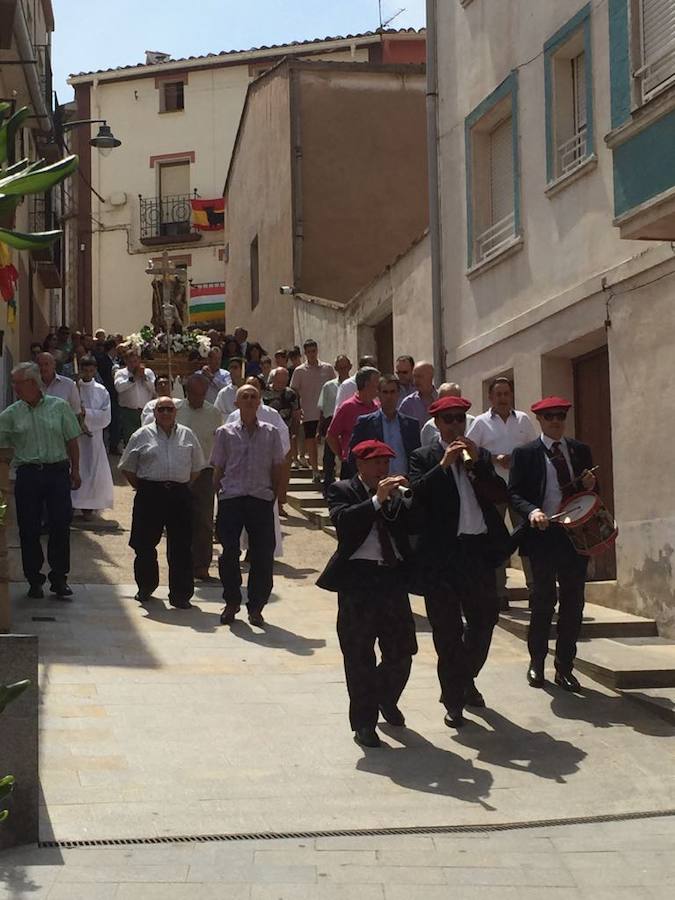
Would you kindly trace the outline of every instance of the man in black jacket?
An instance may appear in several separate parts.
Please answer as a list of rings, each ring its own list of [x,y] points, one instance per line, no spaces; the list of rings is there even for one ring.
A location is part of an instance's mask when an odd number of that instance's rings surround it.
[[[397,703],[409,677],[413,656],[417,651],[414,621],[407,592],[407,571],[411,554],[408,538],[410,500],[402,498],[401,491],[408,483],[404,476],[388,476],[389,460],[395,456],[394,451],[381,441],[367,439],[352,449],[359,473],[352,479],[335,482],[329,489],[328,498],[331,519],[337,528],[338,548],[317,582],[318,586],[338,593],[337,631],[342,652],[350,704],[349,715],[355,741],[364,747],[380,747],[380,741],[375,730],[379,710],[389,724],[402,726],[406,723]],[[376,639],[380,645],[381,661],[377,666],[374,648]]]
[[[593,490],[596,485],[595,476],[589,471],[593,466],[590,448],[581,442],[564,437],[566,417],[572,403],[562,397],[547,397],[531,406],[543,432],[538,439],[515,449],[513,456],[509,482],[510,502],[529,524],[521,533],[521,547],[529,554],[534,584],[528,640],[530,663],[527,674],[528,684],[536,688],[544,686],[544,664],[553,614],[556,604],[556,580],[559,585],[559,607],[555,661],[555,683],[569,691],[579,691],[580,685],[572,671],[584,607],[584,588],[588,559],[576,552],[562,525],[550,521],[550,517],[557,513],[563,500],[581,490]]]
[[[450,727],[460,727],[464,722],[462,714],[465,705],[485,706],[484,700],[473,682],[486,660],[499,610],[495,569],[509,554],[508,534],[494,503],[506,501],[506,486],[495,472],[489,453],[464,436],[466,413],[472,404],[462,397],[446,396],[435,401],[429,409],[439,431],[439,437],[428,446],[415,451],[410,459],[410,476],[415,506],[425,516],[418,543],[419,587],[423,593],[438,659],[438,675],[442,692],[441,701],[446,707],[445,723]],[[464,630],[462,614],[467,621]]]

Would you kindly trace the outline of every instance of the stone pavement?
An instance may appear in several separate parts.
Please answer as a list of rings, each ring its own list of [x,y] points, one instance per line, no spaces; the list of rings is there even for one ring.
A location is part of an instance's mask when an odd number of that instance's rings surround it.
[[[415,601],[420,649],[402,704],[408,728],[381,728],[386,748],[364,751],[353,743],[346,716],[347,701],[335,628],[335,597],[314,587],[316,576],[335,543],[297,517],[285,522],[285,558],[279,563],[265,630],[251,628],[244,618],[230,629],[219,626],[219,589],[200,586],[194,611],[171,610],[163,588],[145,610],[134,603],[126,534],[79,534],[74,539],[73,583],[84,580],[73,604],[25,600],[23,585],[15,585],[16,629],[39,633],[41,652],[42,839],[70,840],[440,826],[479,826],[675,808],[672,727],[648,711],[585,679],[583,698],[525,685],[526,649],[517,638],[498,630],[480,685],[490,708],[470,715],[467,727],[458,733],[443,726],[431,637],[420,600]],[[675,887],[675,818],[476,834],[349,837],[76,849],[27,849],[0,856],[0,898],[194,898],[405,897],[604,897],[666,897]],[[129,491],[123,488],[114,516],[127,526]]]

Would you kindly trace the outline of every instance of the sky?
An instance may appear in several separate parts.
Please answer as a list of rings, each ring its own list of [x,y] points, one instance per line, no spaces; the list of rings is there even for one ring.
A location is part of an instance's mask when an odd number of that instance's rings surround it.
[[[252,47],[373,30],[379,26],[378,0],[189,0],[115,0],[53,0],[56,27],[53,37],[53,54],[54,88],[61,104],[72,99],[72,89],[65,83],[69,74],[144,62],[146,50],[168,52],[175,58],[221,51],[248,49]],[[392,22],[391,27],[424,27],[426,0],[382,0],[383,21],[402,9],[406,10]]]

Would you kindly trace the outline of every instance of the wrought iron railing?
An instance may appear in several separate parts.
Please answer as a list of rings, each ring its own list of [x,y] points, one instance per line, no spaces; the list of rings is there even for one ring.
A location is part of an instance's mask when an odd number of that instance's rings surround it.
[[[190,233],[191,229],[192,199],[198,196],[196,190],[194,194],[164,196],[160,197],[143,197],[139,194],[140,234],[141,239],[161,237],[174,237]]]
[[[587,131],[585,126],[569,139],[560,144],[558,148],[558,174],[561,176],[571,171],[583,162],[586,157],[588,152],[587,143]]]
[[[495,254],[507,244],[516,236],[515,225],[515,213],[512,212],[482,232],[476,239],[476,262],[481,262]]]

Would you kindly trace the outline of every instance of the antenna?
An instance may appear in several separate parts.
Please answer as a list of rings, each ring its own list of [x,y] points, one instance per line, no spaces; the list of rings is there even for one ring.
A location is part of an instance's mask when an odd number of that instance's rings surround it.
[[[379,18],[380,25],[379,28],[381,31],[385,29],[397,18],[407,10],[405,8],[401,8],[386,20],[383,20],[382,7],[382,0],[378,0]]]

